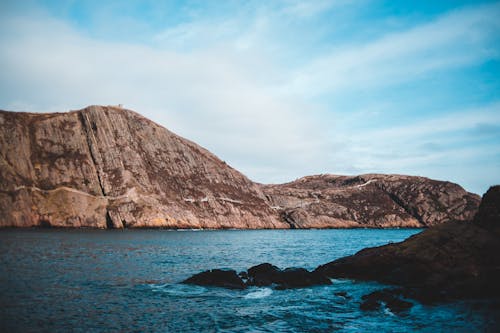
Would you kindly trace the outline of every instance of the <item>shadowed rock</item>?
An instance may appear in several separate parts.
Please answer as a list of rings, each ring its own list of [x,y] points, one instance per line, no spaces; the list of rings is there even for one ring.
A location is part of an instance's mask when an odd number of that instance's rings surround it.
[[[458,223],[448,223],[431,228],[402,242],[373,248],[363,249],[354,255],[336,260],[317,268],[316,271],[332,278],[351,278],[365,280],[373,280],[407,287],[407,294],[422,301],[433,301],[446,299],[475,297],[500,298],[500,248],[500,235],[498,226],[500,222],[500,186],[494,186],[485,194],[478,213],[473,223],[468,222]]]
[[[248,286],[274,286],[278,289],[283,289],[304,287],[318,285],[326,285],[331,284],[330,280],[324,276],[316,272],[310,272],[303,268],[289,268],[281,270],[275,266],[268,263],[264,263],[250,268],[247,272],[242,272],[238,275],[235,271],[229,270],[219,270],[217,269],[203,272],[195,275],[184,281],[183,283],[210,286],[215,286],[236,289],[242,289]],[[246,283],[242,280],[246,278]]]
[[[278,289],[296,288],[317,285],[326,285],[331,284],[331,281],[322,274],[315,272],[310,272],[303,268],[288,268],[284,270],[281,270],[277,267],[268,263],[264,263],[256,266],[251,267],[248,271],[248,278],[247,285],[262,286],[276,285]]]
[[[376,291],[366,295],[362,296],[363,301],[360,306],[360,309],[367,311],[377,310],[384,304],[388,308],[394,313],[400,313],[409,310],[413,305],[413,303],[401,299],[397,291],[390,289],[384,289],[382,290]]]
[[[277,284],[281,282],[281,278],[282,272],[279,268],[269,263],[264,263],[252,267],[248,269],[248,280],[246,284],[256,286],[268,286],[273,284]]]
[[[242,279],[238,276],[234,270],[228,270],[215,269],[206,271],[196,274],[182,282],[185,284],[191,284],[205,286],[213,286],[226,288],[231,289],[245,289],[246,287]]]

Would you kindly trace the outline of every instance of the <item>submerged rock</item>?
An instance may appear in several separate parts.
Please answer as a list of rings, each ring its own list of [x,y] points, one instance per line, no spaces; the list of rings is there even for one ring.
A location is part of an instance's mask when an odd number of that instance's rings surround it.
[[[191,284],[205,286],[213,286],[226,288],[231,289],[245,289],[246,287],[242,279],[237,275],[236,271],[232,270],[213,269],[196,274],[182,282],[185,284]]]
[[[401,299],[400,294],[396,291],[392,289],[384,289],[382,290],[376,291],[366,295],[362,296],[363,301],[360,305],[360,309],[368,311],[378,310],[381,306],[385,305],[391,312],[396,313],[400,313],[408,310],[414,305],[411,302]]]
[[[484,196],[478,213],[473,222],[448,223],[431,228],[402,242],[378,247],[363,249],[354,255],[339,259],[319,267],[315,270],[331,278],[351,278],[365,280],[373,280],[407,287],[407,294],[424,302],[430,302],[446,299],[479,297],[500,298],[500,228],[500,186],[493,186]]]

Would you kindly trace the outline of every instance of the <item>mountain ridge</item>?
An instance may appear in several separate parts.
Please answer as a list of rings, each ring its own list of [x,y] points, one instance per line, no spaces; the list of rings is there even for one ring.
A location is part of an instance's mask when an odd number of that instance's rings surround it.
[[[0,111],[0,227],[42,226],[112,228],[137,227],[192,228],[220,229],[297,228],[394,227],[424,227],[452,220],[469,220],[479,205],[479,196],[467,192],[458,185],[414,176],[370,174],[355,176],[318,175],[305,177],[289,183],[265,185],[254,182],[201,146],[176,134],[133,111],[111,106],[90,106],[84,109],[61,113],[36,113]],[[413,197],[415,192],[420,203],[408,206]]]

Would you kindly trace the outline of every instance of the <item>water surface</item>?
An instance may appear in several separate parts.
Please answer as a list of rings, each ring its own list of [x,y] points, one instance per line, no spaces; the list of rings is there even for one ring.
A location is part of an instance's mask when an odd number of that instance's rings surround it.
[[[228,231],[101,230],[10,229],[0,231],[0,329],[6,332],[72,331],[79,332],[118,331],[157,332],[367,332],[376,330],[398,332],[413,331],[444,332],[494,331],[496,308],[483,302],[463,302],[432,306],[415,305],[407,314],[395,315],[386,309],[372,312],[359,311],[360,296],[383,287],[379,284],[336,279],[333,285],[290,290],[273,290],[269,288],[254,288],[238,291],[182,285],[178,283],[193,274],[210,268],[231,268],[242,271],[253,265],[269,262],[283,268],[295,266],[311,269],[337,258],[352,254],[365,247],[400,241],[419,231],[414,229],[291,230]],[[347,292],[348,298],[336,295],[340,291]]]

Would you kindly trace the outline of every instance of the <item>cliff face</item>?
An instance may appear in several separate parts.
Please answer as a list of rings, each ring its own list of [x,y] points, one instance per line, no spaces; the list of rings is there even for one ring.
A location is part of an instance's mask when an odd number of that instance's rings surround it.
[[[428,179],[429,178],[395,175],[368,174],[353,177],[328,175],[313,176],[305,177],[287,184],[262,186],[264,193],[275,209],[279,210],[283,219],[298,228],[353,227],[364,225],[375,227],[426,227],[452,220],[468,221],[473,218],[480,200],[479,196],[467,192],[456,184]]]
[[[82,110],[65,113],[41,114],[0,111],[0,226],[46,226],[111,228],[134,227],[199,228],[234,228],[387,227],[418,227],[436,224],[452,219],[467,220],[476,212],[480,197],[466,192],[457,185],[419,177],[374,175],[366,175],[355,177],[331,176],[311,176],[284,185],[261,185],[254,183],[203,148],[174,134],[134,112],[114,107],[92,106]]]
[[[39,225],[107,228],[136,227],[214,228],[286,228],[266,202],[260,188],[206,150],[133,112],[111,107],[92,106],[80,111],[57,114],[0,113],[0,226],[34,226]]]

